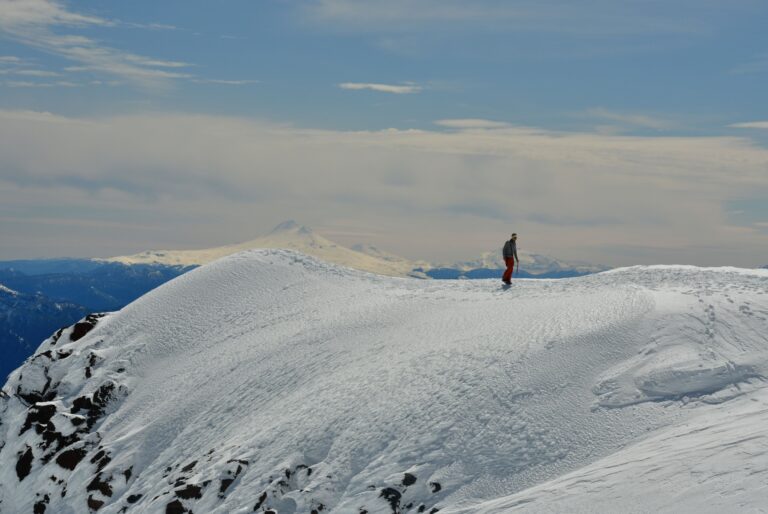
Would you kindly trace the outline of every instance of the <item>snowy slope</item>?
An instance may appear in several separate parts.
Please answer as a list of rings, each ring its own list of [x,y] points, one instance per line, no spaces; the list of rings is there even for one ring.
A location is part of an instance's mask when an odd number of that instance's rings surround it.
[[[347,267],[389,276],[409,276],[418,263],[376,250],[370,253],[347,248],[327,239],[308,228],[289,220],[278,225],[267,235],[247,242],[202,250],[177,250],[147,251],[135,255],[114,257],[106,260],[126,264],[150,263],[172,265],[199,265],[206,264],[220,258],[246,250],[268,248],[281,248],[290,249]],[[360,247],[369,251],[372,247]]]
[[[87,319],[47,340],[32,359],[10,377],[0,401],[0,510],[31,513],[34,504],[56,513],[178,512],[233,513],[276,511],[280,513],[505,512],[739,512],[768,503],[768,444],[764,430],[768,409],[764,379],[768,369],[768,271],[682,267],[636,267],[569,280],[520,280],[504,291],[493,281],[424,281],[377,276],[334,266],[288,250],[257,250],[222,259],[168,282],[117,313]]]

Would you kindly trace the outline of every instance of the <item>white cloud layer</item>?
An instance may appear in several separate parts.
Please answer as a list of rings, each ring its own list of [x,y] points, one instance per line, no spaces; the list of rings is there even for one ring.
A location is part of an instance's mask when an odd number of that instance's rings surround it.
[[[729,125],[729,127],[736,128],[760,129],[768,129],[768,121],[753,121],[751,122],[747,122],[737,123]]]
[[[469,257],[495,247],[512,228],[521,235],[521,244],[528,249],[614,265],[650,262],[753,265],[768,252],[768,233],[760,226],[734,224],[724,206],[728,201],[768,194],[768,150],[740,137],[635,137],[555,132],[519,127],[430,131],[414,130],[352,131],[310,130],[246,119],[200,115],[152,114],[96,119],[80,119],[27,111],[0,111],[0,212],[4,258],[44,255],[118,254],[159,247],[200,247],[250,239],[285,218],[295,218],[330,232],[366,232],[370,236],[340,243],[367,242],[408,256],[444,260]],[[69,225],[52,228],[44,219],[66,219]]]
[[[366,83],[346,82],[338,84],[341,89],[352,90],[370,90],[380,92],[395,94],[412,94],[422,92],[422,87],[414,84],[406,84],[396,85],[376,83]]]
[[[436,125],[448,128],[465,129],[493,129],[510,127],[509,123],[483,119],[469,118],[467,119],[448,119],[438,120],[434,122]]]
[[[675,124],[672,121],[662,118],[645,114],[616,112],[603,108],[598,107],[586,111],[587,116],[630,126],[658,130],[666,130],[674,128]]]

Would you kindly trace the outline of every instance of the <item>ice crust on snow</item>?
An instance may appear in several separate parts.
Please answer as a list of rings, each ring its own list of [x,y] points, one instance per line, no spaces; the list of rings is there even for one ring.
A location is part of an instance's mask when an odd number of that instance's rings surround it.
[[[424,281],[378,276],[335,266],[289,250],[254,250],[224,258],[167,283],[116,313],[90,317],[53,335],[9,380],[0,396],[0,510],[11,512],[229,512],[337,513],[567,511],[638,512],[720,512],[766,504],[768,401],[764,381],[768,367],[768,271],[679,267],[636,267],[568,280],[518,280],[506,291],[494,281]]]

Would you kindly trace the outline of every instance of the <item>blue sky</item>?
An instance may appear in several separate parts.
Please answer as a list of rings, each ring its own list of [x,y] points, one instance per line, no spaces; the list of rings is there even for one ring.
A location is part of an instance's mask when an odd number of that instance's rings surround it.
[[[352,0],[102,1],[0,0],[0,112],[16,145],[0,156],[1,219],[6,241],[0,258],[116,253],[153,246],[190,247],[247,239],[284,218],[296,218],[346,242],[370,242],[416,257],[440,258],[442,253],[421,242],[423,231],[432,232],[450,257],[467,257],[495,246],[494,234],[512,226],[536,233],[535,249],[613,264],[636,263],[635,240],[660,236],[658,246],[644,247],[641,261],[749,264],[768,248],[768,215],[762,206],[768,190],[768,101],[768,6],[762,1],[640,1]],[[75,159],[69,137],[96,138],[85,127],[89,122],[111,127],[115,139],[101,140],[103,147],[136,145],[126,158],[94,157],[85,144]],[[184,140],[150,151],[167,130],[189,130],[198,123],[201,159],[209,167],[192,172],[180,165]],[[315,197],[297,191],[308,178],[288,166],[306,166],[304,173],[336,188]],[[284,149],[263,160],[238,139],[252,131],[256,148],[267,140]],[[50,219],[71,220],[63,230],[79,245],[66,244],[50,234]],[[106,219],[127,231],[118,237],[93,230]],[[653,209],[633,198],[636,191],[669,203]],[[162,175],[173,184],[184,183],[194,194],[162,189]],[[252,162],[250,171],[239,170],[244,163],[210,157],[220,152]],[[506,193],[510,204],[479,187],[481,183]],[[560,189],[582,173],[571,195]],[[365,174],[366,165],[375,158],[382,170]],[[438,163],[448,167],[449,184],[442,183]],[[713,149],[717,158],[702,160],[700,148]],[[310,163],[295,161],[293,152],[314,156]],[[266,200],[257,194],[272,187],[278,197]],[[259,212],[256,222],[241,220],[250,212]],[[612,205],[603,191],[625,200]],[[528,205],[529,187],[540,201]],[[685,204],[677,193],[686,183]],[[695,225],[706,222],[710,235]],[[699,207],[712,214],[702,220]],[[146,138],[156,127],[155,142]],[[325,141],[321,150],[311,140]]]

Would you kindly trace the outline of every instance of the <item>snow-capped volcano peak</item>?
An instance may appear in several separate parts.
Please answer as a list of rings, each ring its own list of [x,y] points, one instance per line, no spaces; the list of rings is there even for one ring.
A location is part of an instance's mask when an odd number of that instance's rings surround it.
[[[768,393],[763,377],[768,375],[767,271],[660,266],[631,268],[563,281],[520,280],[504,291],[493,281],[418,281],[379,276],[339,267],[290,250],[253,250],[234,255],[189,272],[144,296],[117,313],[89,317],[49,338],[23,367],[13,373],[0,394],[0,508],[2,512],[97,513],[361,513],[505,513],[523,505],[525,512],[701,512],[757,511],[766,504]]]
[[[288,234],[293,234],[310,235],[313,233],[311,229],[299,224],[293,220],[287,220],[276,225],[270,232],[269,235]]]
[[[292,220],[288,220],[279,224],[264,236],[242,243],[198,250],[152,250],[133,255],[116,257],[104,260],[120,262],[127,264],[150,263],[173,265],[202,265],[245,250],[267,248],[278,249],[278,248],[295,250],[330,262],[360,270],[388,276],[410,276],[418,264],[403,258],[393,259],[354,250],[338,244]]]

